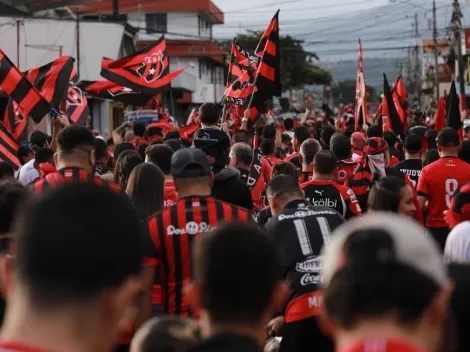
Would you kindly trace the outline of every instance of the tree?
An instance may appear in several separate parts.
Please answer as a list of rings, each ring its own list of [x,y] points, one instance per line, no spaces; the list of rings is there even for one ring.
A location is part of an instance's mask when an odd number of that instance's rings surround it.
[[[334,86],[332,91],[334,100],[345,104],[350,103],[354,103],[356,95],[356,80],[347,80],[339,82]],[[374,87],[366,85],[366,91],[368,95],[367,100],[369,102],[376,102],[376,91]]]
[[[313,60],[318,60],[316,53],[306,51],[302,45],[304,42],[288,35],[286,36],[280,36],[281,48],[281,82],[283,90],[302,87],[305,84],[327,84],[331,83],[332,79],[330,72],[322,69],[312,64]],[[236,40],[241,47],[249,52],[253,52],[256,48],[260,40],[263,33],[262,31],[250,31],[246,34],[241,34],[237,35]],[[228,52],[230,52],[231,42],[223,42],[222,44]]]

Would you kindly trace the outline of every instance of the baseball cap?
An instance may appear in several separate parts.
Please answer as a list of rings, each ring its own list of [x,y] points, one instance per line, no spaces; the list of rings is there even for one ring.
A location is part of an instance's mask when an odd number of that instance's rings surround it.
[[[351,139],[354,140],[361,140],[365,142],[366,140],[366,138],[364,134],[360,132],[355,132],[351,135]]]
[[[453,195],[449,209],[446,215],[446,219],[451,229],[452,228],[464,221],[470,220],[470,183],[467,183],[458,188]]]
[[[203,151],[197,148],[186,148],[176,151],[173,155],[171,161],[171,175],[176,178],[189,178],[202,177],[210,175],[211,171],[207,156]]]
[[[456,147],[460,144],[460,140],[458,134],[456,130],[450,127],[447,127],[441,130],[440,130],[437,136],[437,142],[439,146],[446,147]]]
[[[359,242],[364,241],[364,249],[367,253],[368,260],[363,267],[366,272],[367,267],[375,262],[378,264],[395,263],[409,267],[432,280],[440,286],[444,285],[448,279],[442,256],[437,245],[425,228],[408,218],[387,212],[376,212],[349,221],[335,230],[328,245],[322,249],[323,263],[323,284],[326,289],[337,272],[358,258],[345,258],[345,243],[352,236],[361,236],[366,230],[379,230],[387,233],[392,244],[391,249],[384,245],[375,247],[376,253],[371,253],[370,242],[370,237],[364,236],[355,239],[355,247],[362,248]]]
[[[418,134],[411,134],[406,137],[404,144],[404,147],[406,151],[413,154],[421,151],[423,146],[422,139]]]

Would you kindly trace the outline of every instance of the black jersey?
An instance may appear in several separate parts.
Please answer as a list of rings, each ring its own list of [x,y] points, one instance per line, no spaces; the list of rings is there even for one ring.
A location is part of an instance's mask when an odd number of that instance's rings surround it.
[[[412,182],[416,189],[418,182],[420,174],[421,176],[422,168],[422,163],[420,159],[409,159],[401,162],[394,166],[394,168],[399,170],[403,173],[408,175]]]
[[[291,302],[310,293],[319,292],[322,279],[323,260],[320,255],[321,248],[330,241],[331,232],[344,222],[344,218],[336,211],[330,208],[313,206],[304,200],[289,203],[282,213],[271,218],[265,226],[269,233],[274,236],[281,255],[283,273],[285,278],[291,286],[292,293],[285,315],[289,315],[289,306]],[[318,296],[316,300],[310,301],[319,303],[322,297]],[[304,315],[309,316],[307,310]],[[286,317],[286,322],[291,319]]]
[[[340,213],[344,218],[348,219],[354,216],[358,216],[362,215],[361,207],[353,191],[348,187],[337,183],[333,181],[321,181],[311,180],[299,186],[304,192],[307,201],[313,205],[331,208]]]

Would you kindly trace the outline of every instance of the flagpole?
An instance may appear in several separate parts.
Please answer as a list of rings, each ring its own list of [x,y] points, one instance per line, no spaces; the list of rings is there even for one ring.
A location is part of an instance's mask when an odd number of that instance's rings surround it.
[[[230,53],[229,70],[227,77],[226,82],[225,88],[227,88],[229,84],[230,80],[231,72],[232,65],[231,65],[233,57],[233,51],[232,49],[236,42],[236,38],[234,38],[233,41]],[[228,100],[224,99],[223,103],[222,118],[221,116],[222,123],[225,122],[226,118],[227,101]]]

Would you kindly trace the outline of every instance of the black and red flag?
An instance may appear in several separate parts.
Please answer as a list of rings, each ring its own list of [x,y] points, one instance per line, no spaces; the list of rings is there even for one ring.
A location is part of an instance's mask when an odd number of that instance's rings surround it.
[[[102,66],[101,75],[105,78],[117,84],[124,86],[133,90],[133,91],[151,94],[156,94],[161,93],[171,88],[171,81],[179,75],[185,68],[170,72],[169,61],[166,48],[166,41],[163,35],[160,39],[143,49],[129,56],[116,60],[105,58],[102,59]]]
[[[463,138],[462,129],[463,124],[461,119],[460,104],[460,100],[456,90],[455,81],[453,81],[448,95],[447,102],[447,110],[446,127],[450,127],[458,131],[459,135],[461,139]]]
[[[358,66],[357,73],[356,85],[355,108],[355,130],[360,131],[364,123],[367,122],[367,102],[366,89],[364,77],[364,73],[363,50],[361,41],[359,38]]]
[[[134,90],[131,89],[107,80],[102,80],[98,81],[80,81],[75,85],[93,97],[103,99],[107,99],[121,102],[127,105],[132,105],[143,106],[155,95],[132,91]]]
[[[37,124],[41,121],[43,117],[49,113],[51,109],[51,105],[32,84],[19,70],[10,60],[0,48],[0,86],[7,95],[19,105],[20,113],[24,116],[30,116]]]
[[[446,127],[446,104],[447,104],[445,95],[439,98],[438,106],[435,114],[434,121],[434,130],[438,131],[438,132],[442,129]]]
[[[62,102],[66,97],[70,81],[72,81],[76,75],[76,72],[74,66],[75,59],[69,56],[63,56],[45,65],[28,70],[24,74],[26,77],[49,103],[54,108],[59,107]]]
[[[259,57],[256,73],[256,91],[255,96],[258,95],[258,99],[265,98],[264,100],[270,99],[274,96],[280,96],[282,92],[281,90],[280,69],[280,48],[279,25],[279,10],[278,10],[264,32],[258,45],[254,53]]]
[[[390,87],[386,76],[384,72],[383,76],[384,78],[384,95],[382,103],[382,115],[383,131],[393,131],[396,135],[401,137],[403,141],[405,137],[405,129],[403,124],[398,114],[393,97],[391,88]]]
[[[73,124],[85,125],[87,117],[89,116],[89,111],[87,98],[83,92],[80,88],[76,86],[70,85],[68,89],[67,96],[62,105],[61,110],[62,114],[66,115]]]
[[[4,125],[1,121],[0,123],[0,161],[6,162],[10,164],[16,170],[21,166],[20,162],[17,156],[18,144],[13,136]]]
[[[26,118],[18,104],[13,100],[9,99],[7,107],[3,115],[3,123],[5,126],[19,143],[27,139],[27,132],[28,118]]]

